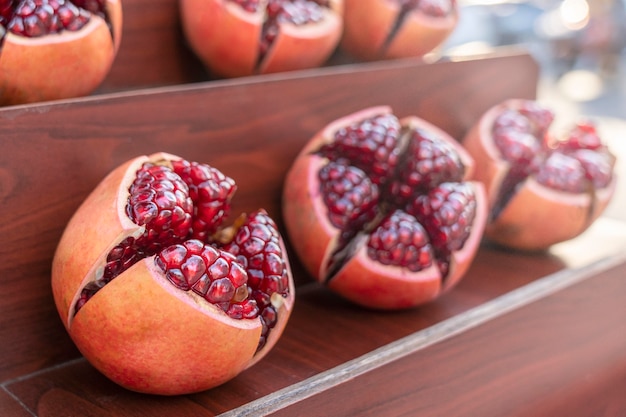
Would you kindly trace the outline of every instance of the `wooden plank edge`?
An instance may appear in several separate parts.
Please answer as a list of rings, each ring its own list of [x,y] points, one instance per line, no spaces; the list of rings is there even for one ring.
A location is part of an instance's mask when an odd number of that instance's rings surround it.
[[[427,328],[395,341],[345,363],[219,415],[219,417],[249,417],[265,416],[332,388],[363,374],[476,327],[583,281],[626,262],[626,252],[619,251],[613,254],[576,268],[562,270],[539,279],[529,284],[509,292],[463,313],[445,320]]]

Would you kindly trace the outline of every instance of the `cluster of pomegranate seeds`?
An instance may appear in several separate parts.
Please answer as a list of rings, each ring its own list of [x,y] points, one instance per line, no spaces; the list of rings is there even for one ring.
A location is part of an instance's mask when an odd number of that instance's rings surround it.
[[[348,241],[361,232],[370,233],[367,244],[368,256],[386,265],[400,266],[414,272],[429,267],[434,261],[438,264],[443,276],[447,274],[451,253],[461,248],[469,236],[476,212],[476,203],[473,188],[468,184],[461,183],[466,170],[456,149],[436,134],[412,127],[401,128],[400,123],[394,115],[387,114],[374,116],[354,123],[338,130],[332,143],[325,144],[315,153],[329,160],[318,172],[321,196],[328,210],[327,215],[331,223],[341,231],[341,239],[329,265],[330,273],[340,268],[355,241]]]
[[[137,172],[129,191],[126,209],[128,217],[136,224],[145,226],[145,232],[139,237],[127,237],[109,252],[102,277],[85,285],[75,307],[76,313],[99,290],[139,260],[154,255],[156,264],[175,287],[183,291],[191,291],[220,308],[229,316],[236,319],[260,318],[263,327],[258,349],[263,346],[277,319],[277,308],[289,293],[289,271],[277,226],[264,210],[256,211],[230,229],[229,233],[236,227],[234,235],[220,239],[228,233],[217,230],[230,210],[230,201],[236,189],[234,181],[209,165],[182,160],[160,163],[144,163]]]
[[[339,129],[335,134],[332,142],[324,146],[319,150],[319,154],[333,160],[345,158],[354,165],[367,172],[374,183],[379,185],[386,181],[396,168],[400,158],[399,142],[401,126],[396,116],[392,114],[384,114],[367,119]]]
[[[476,215],[476,201],[474,192],[469,184],[458,182],[446,182],[434,187],[426,194],[419,195],[407,206],[406,210],[424,225],[433,245],[443,275],[446,275],[449,264],[449,258],[452,252],[461,249],[471,232],[471,226]]]
[[[395,201],[400,203],[408,201],[414,194],[423,192],[445,181],[454,182],[463,180],[465,168],[456,150],[450,145],[433,134],[422,129],[417,129],[412,132],[405,155],[403,159],[398,177],[392,181],[388,189]]]
[[[233,179],[226,176],[220,171],[208,165],[184,160],[172,161],[172,170],[188,185],[190,197],[194,204],[193,209],[193,220],[191,237],[205,241],[214,233],[228,215],[230,211],[230,202],[236,190],[236,185]]]
[[[426,230],[414,217],[401,210],[395,210],[384,218],[380,224],[370,235],[367,245],[368,257],[385,265],[400,266],[414,272],[422,270],[432,265],[434,259],[433,248]]]
[[[360,229],[375,218],[379,202],[379,187],[372,182],[365,172],[358,168],[341,160],[336,162],[332,161],[323,167],[318,174],[322,189],[323,200],[329,211],[328,218],[334,226],[343,231],[350,231]]]
[[[259,315],[263,326],[258,348],[260,349],[266,342],[269,331],[275,326],[277,318],[276,303],[276,297],[286,297],[289,292],[289,283],[288,268],[285,262],[281,244],[281,239],[276,224],[265,211],[261,210],[251,214],[239,228],[232,240],[223,246],[224,250],[234,255],[236,259],[248,273],[247,283],[251,297],[258,307]],[[234,317],[239,305],[234,304],[228,314]],[[244,304],[241,308],[245,310],[248,304]],[[244,303],[250,303],[252,301],[247,299]]]
[[[81,6],[87,1],[51,0],[4,0],[0,5],[0,25],[6,28],[5,30],[24,37],[37,37],[60,32],[64,30],[76,31],[82,28],[90,19],[92,11]],[[104,5],[96,4],[96,9],[100,15],[104,15]]]
[[[565,139],[552,144],[548,134],[548,129],[554,118],[553,113],[534,102],[529,102],[519,109],[506,109],[496,119],[493,126],[493,135],[495,144],[505,160],[509,161],[512,165],[502,188],[504,193],[499,200],[506,202],[514,192],[517,185],[531,174],[542,184],[557,190],[576,193],[583,192],[592,188],[601,188],[608,185],[612,177],[613,158],[601,141],[593,124],[588,122],[578,124]]]
[[[126,208],[128,217],[135,223],[146,228],[144,234],[137,239],[136,245],[143,247],[146,253],[154,254],[164,247],[181,241],[189,235],[194,207],[194,202],[190,196],[188,185],[169,166],[147,163],[137,172],[134,182],[129,189],[130,194]]]
[[[191,239],[181,243],[170,246],[161,251],[155,258],[156,265],[161,269],[168,280],[179,289],[185,291],[192,291],[218,307],[231,316],[236,316],[240,318],[255,318],[258,314],[258,309],[255,301],[248,299],[247,274],[243,267],[232,254],[216,248],[196,239]]]
[[[172,161],[171,165],[165,164],[146,163],[137,171],[135,179],[129,188],[129,196],[126,207],[126,214],[135,224],[146,227],[144,233],[137,237],[127,237],[108,253],[102,276],[96,282],[85,287],[76,306],[76,312],[103,286],[143,258],[154,255],[166,247],[203,234],[194,229],[198,223],[198,218],[202,219],[211,218],[217,222],[216,226],[222,221],[222,217],[229,211],[231,198],[234,191],[234,181],[208,165],[192,164],[186,161]],[[226,184],[233,185],[224,192],[215,192],[219,187]],[[200,222],[202,233],[210,229]]]

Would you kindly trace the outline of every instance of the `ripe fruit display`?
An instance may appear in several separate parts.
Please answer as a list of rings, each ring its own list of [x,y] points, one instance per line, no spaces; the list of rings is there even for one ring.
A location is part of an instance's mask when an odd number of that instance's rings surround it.
[[[210,71],[221,77],[233,77],[286,71],[317,67],[325,62],[338,45],[343,26],[342,16],[343,0],[180,0],[181,16],[184,33],[190,47]]]
[[[412,57],[420,57],[432,51],[442,44],[457,26],[458,20],[458,6],[455,0],[345,0],[344,23],[344,30],[341,42],[342,49],[359,59],[370,60]]]
[[[596,126],[591,121],[584,121],[574,125],[570,130],[557,134],[551,130],[555,116],[553,112],[535,101],[511,99],[499,104],[488,110],[468,133],[462,143],[476,161],[475,179],[484,183],[489,197],[490,215],[485,234],[492,241],[511,248],[525,250],[543,250],[556,243],[571,239],[586,230],[608,205],[616,187],[616,177],[613,170],[615,159],[601,139]]]
[[[115,58],[121,37],[122,23],[122,9],[121,0],[0,0],[0,105],[10,105],[84,96],[94,91],[106,77]]]
[[[170,154],[160,153],[133,159],[113,170],[90,194],[70,220],[59,243],[52,265],[52,289],[58,312],[73,341],[90,363],[115,382],[134,391],[167,395],[190,393],[208,389],[227,381],[258,361],[275,345],[287,322],[294,303],[294,285],[284,243],[274,222],[263,209],[241,216],[228,226],[224,224],[236,186],[233,180],[209,165],[190,162]]]
[[[473,170],[472,159],[453,138],[435,126],[417,117],[397,118],[388,106],[365,109],[334,121],[312,138],[295,160],[286,177],[283,196],[283,214],[290,241],[306,269],[316,279],[350,300],[364,306],[383,309],[407,308],[433,300],[452,287],[462,278],[473,259],[480,243],[487,215],[487,204],[484,188],[480,183],[467,181]]]

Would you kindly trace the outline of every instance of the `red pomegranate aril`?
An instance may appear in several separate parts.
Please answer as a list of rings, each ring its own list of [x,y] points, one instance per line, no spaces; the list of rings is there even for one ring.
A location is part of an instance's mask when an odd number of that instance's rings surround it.
[[[456,150],[446,142],[434,134],[422,129],[417,129],[410,133],[408,140],[408,147],[405,151],[398,173],[389,186],[389,192],[397,204],[402,205],[408,201],[414,195],[429,189],[443,182],[461,181],[465,174],[465,168]]]
[[[407,208],[407,212],[415,216],[427,230],[439,258],[443,257],[445,262],[450,253],[462,248],[470,234],[473,221],[476,214],[476,204],[474,192],[468,184],[456,182],[457,183],[443,183],[432,189],[426,194],[419,195]]]
[[[333,160],[344,158],[349,160],[351,164],[361,169],[370,175],[372,181],[378,185],[386,181],[397,165],[399,160],[400,122],[394,114],[385,114],[372,117],[342,128],[337,131],[332,142],[322,147],[319,151],[321,155]]]
[[[180,176],[188,186],[191,199],[195,202],[194,207],[192,231],[192,237],[201,240],[206,240],[219,227],[230,212],[230,201],[236,190],[236,186],[233,180],[215,168],[205,165],[181,160],[172,162],[174,172]]]
[[[11,6],[5,7],[3,15],[8,30],[19,35],[29,37],[38,37],[65,30],[76,31],[81,29],[89,20],[89,16],[86,12],[82,11],[69,1],[61,0],[41,0],[37,2],[30,0],[24,0],[20,3],[16,2],[13,5],[17,4],[11,14],[10,10]]]
[[[379,193],[378,186],[372,182],[365,172],[354,166],[348,165],[346,161],[330,162],[319,171],[319,177],[322,187],[321,192],[325,203],[329,210],[329,219],[334,226],[341,230],[349,231],[361,228],[376,217],[379,200]]]
[[[260,317],[263,323],[263,328],[258,349],[263,347],[270,330],[274,325],[266,322],[266,316],[272,317],[277,313],[272,302],[272,297],[285,298],[288,294],[289,290],[288,269],[284,259],[283,252],[280,242],[280,236],[275,223],[263,209],[253,213],[244,219],[240,219],[240,224],[236,233],[229,242],[224,243],[223,250],[234,255],[238,261],[247,272],[248,282],[251,297],[257,304]],[[273,312],[266,312],[269,308]]]
[[[412,216],[400,210],[396,210],[385,218],[381,223],[371,234],[367,244],[368,254],[372,259],[380,262],[385,265],[393,265],[403,267],[413,272],[420,271],[432,265],[434,257],[433,251],[426,231],[420,223]]]

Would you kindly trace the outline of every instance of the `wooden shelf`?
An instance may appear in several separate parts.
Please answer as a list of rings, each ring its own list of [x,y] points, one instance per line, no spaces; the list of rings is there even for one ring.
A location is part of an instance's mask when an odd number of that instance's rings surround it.
[[[344,63],[313,70],[229,80],[212,80],[181,45],[175,0],[126,0],[124,38],[118,61],[101,90],[91,97],[0,109],[3,148],[0,154],[0,200],[2,204],[0,260],[0,414],[10,416],[96,415],[100,416],[241,415],[365,415],[365,407],[374,415],[424,412],[423,415],[464,415],[463,410],[476,410],[478,416],[500,415],[504,403],[516,404],[517,415],[577,414],[563,396],[604,392],[618,411],[626,409],[615,384],[624,384],[626,369],[623,310],[617,312],[626,297],[625,281],[618,279],[626,270],[622,249],[626,244],[626,223],[604,217],[582,236],[543,253],[519,254],[484,245],[463,281],[453,291],[429,305],[407,311],[382,313],[353,306],[311,281],[292,254],[297,287],[296,307],[282,339],[264,360],[225,385],[203,393],[172,398],[143,395],[124,390],[104,378],[82,358],[67,335],[54,308],[50,286],[50,266],[55,247],[70,216],[95,185],[114,167],[135,156],[164,151],[216,166],[238,181],[233,213],[264,207],[280,223],[280,196],[284,174],[305,142],[327,123],[343,115],[373,105],[390,105],[398,116],[416,115],[434,123],[458,139],[489,106],[511,97],[535,98],[539,69],[530,55],[520,50],[504,50],[457,62],[446,60],[427,64],[413,59],[365,64]],[[545,401],[529,401],[543,387],[551,392]],[[532,388],[534,373],[550,384]],[[586,375],[596,378],[587,384],[571,382]],[[564,366],[570,371],[557,379]]]

